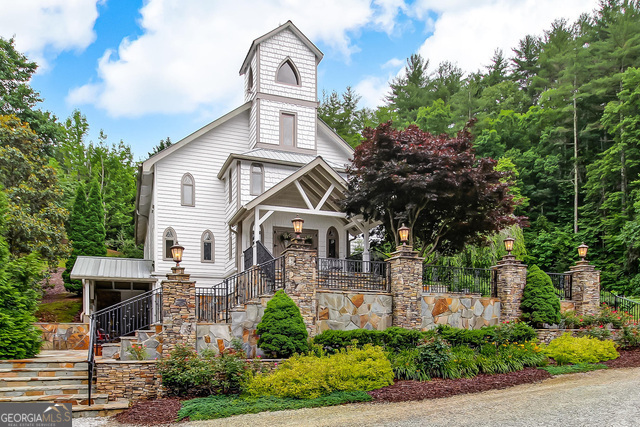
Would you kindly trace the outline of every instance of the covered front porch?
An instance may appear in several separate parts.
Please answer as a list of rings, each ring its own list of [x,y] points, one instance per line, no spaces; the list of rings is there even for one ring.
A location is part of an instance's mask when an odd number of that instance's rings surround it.
[[[297,171],[278,184],[239,209],[229,221],[232,231],[237,235],[238,249],[238,268],[240,272],[252,266],[280,256],[296,236],[292,221],[297,216],[304,221],[300,236],[312,249],[316,250],[320,259],[346,259],[352,256],[352,243],[357,237],[362,237],[362,261],[370,261],[370,231],[380,223],[365,221],[360,216],[348,217],[341,209],[341,203],[344,198],[347,187],[346,181],[319,156],[312,162]]]

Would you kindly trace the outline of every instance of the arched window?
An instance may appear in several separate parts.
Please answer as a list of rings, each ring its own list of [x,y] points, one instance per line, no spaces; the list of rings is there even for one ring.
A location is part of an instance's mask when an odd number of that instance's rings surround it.
[[[249,194],[256,196],[262,194],[264,191],[264,169],[262,164],[257,163],[253,163],[251,166],[251,185],[250,183],[251,193]]]
[[[293,63],[289,58],[282,63],[278,69],[276,79],[277,82],[293,85],[300,86],[300,81],[298,73]]]
[[[327,232],[326,244],[327,258],[339,258],[339,236],[337,231],[334,227],[330,227]]]
[[[187,173],[182,177],[181,188],[181,204],[184,206],[195,206],[195,184],[192,174]]]
[[[251,92],[253,88],[253,77],[254,79],[252,68],[250,68],[249,71],[247,79],[248,79],[247,84],[247,91]]]
[[[176,233],[174,229],[170,227],[165,230],[163,236],[163,250],[164,248],[163,256],[163,260],[169,261],[173,259],[171,252],[171,247],[178,242]]]
[[[215,263],[215,243],[213,235],[210,230],[206,230],[202,235],[201,242],[201,262],[206,263]]]

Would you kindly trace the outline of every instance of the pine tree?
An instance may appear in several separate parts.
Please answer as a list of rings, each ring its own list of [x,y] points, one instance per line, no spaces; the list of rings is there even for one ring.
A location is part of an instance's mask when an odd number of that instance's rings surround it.
[[[86,236],[87,246],[85,254],[91,256],[106,256],[106,249],[105,240],[106,236],[105,225],[105,215],[103,201],[98,182],[95,179],[91,182],[86,211],[87,223],[87,232]]]
[[[78,294],[82,293],[82,285],[80,281],[71,279],[70,275],[76,260],[79,255],[85,255],[87,250],[87,242],[86,238],[87,230],[87,198],[84,186],[81,182],[77,187],[74,205],[68,223],[68,235],[71,242],[72,250],[71,254],[66,262],[66,267],[63,276],[66,290]]]
[[[536,327],[540,327],[544,324],[557,324],[560,320],[560,300],[556,294],[549,276],[541,270],[537,265],[533,265],[528,269],[526,281],[527,281],[521,302],[522,318]]]

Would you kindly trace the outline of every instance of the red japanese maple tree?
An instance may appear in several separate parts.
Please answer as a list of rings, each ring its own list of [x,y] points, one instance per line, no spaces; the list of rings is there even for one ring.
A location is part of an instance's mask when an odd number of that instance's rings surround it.
[[[477,158],[472,147],[472,137],[467,127],[454,137],[427,134],[414,125],[404,130],[395,130],[388,121],[373,129],[366,129],[364,133],[365,141],[356,148],[352,164],[348,169],[348,189],[344,206],[345,212],[351,215],[361,214],[367,219],[380,220],[393,235],[397,245],[399,241],[397,229],[403,222],[411,229],[409,243],[413,245],[416,238],[422,247],[421,256],[427,256],[436,250],[443,253],[452,253],[461,250],[466,243],[479,243],[486,235],[520,221],[513,214],[514,203],[508,192],[510,173],[494,171],[496,161],[489,158]]]

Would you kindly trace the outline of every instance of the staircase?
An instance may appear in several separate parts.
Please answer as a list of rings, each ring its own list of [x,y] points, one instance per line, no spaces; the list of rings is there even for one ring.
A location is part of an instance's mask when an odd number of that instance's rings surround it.
[[[0,360],[0,402],[35,402],[72,403],[73,418],[112,415],[129,407],[129,401],[115,401],[109,402],[107,395],[93,393],[91,397],[92,405],[88,406],[87,388],[89,384],[85,351],[44,351],[37,357],[32,359],[16,360]]]

